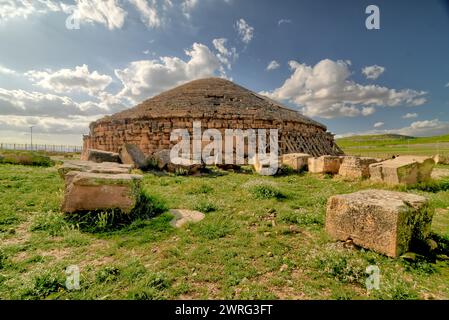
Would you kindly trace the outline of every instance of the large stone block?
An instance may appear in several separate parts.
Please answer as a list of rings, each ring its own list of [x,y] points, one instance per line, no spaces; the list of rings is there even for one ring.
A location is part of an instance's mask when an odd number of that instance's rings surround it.
[[[281,157],[281,164],[289,167],[293,169],[293,170],[300,171],[304,170],[308,165],[308,159],[311,158],[311,155],[302,153],[291,153],[287,154],[283,154]]]
[[[339,175],[348,178],[352,179],[363,178],[369,178],[370,175],[369,170],[369,165],[379,162],[376,159],[372,158],[365,157],[345,156],[340,167],[339,171]]]
[[[388,184],[403,184],[410,185],[429,180],[435,163],[433,159],[428,157],[412,156],[401,156],[394,159],[387,160],[379,163],[371,164],[369,168],[371,180],[375,182],[384,182]]]
[[[134,166],[135,168],[140,169],[146,169],[147,165],[147,160],[145,154],[140,150],[138,146],[131,144],[126,143],[119,150],[119,155],[122,163],[125,164],[129,164]]]
[[[341,165],[342,159],[342,157],[325,155],[317,158],[309,158],[308,161],[308,168],[309,172],[314,173],[327,174],[325,173],[332,174],[337,174],[339,171]]]
[[[119,209],[125,213],[129,213],[135,207],[140,189],[140,185],[141,175],[121,174],[109,174],[86,172],[79,172],[73,171],[66,174],[65,178],[66,186],[63,203],[61,210],[67,213],[112,209]]]
[[[175,164],[171,161],[170,156],[170,149],[165,149],[154,153],[153,155],[149,156],[147,162],[155,166],[160,170],[165,170],[169,172],[174,173],[186,174],[190,175],[199,173],[201,169],[205,167],[204,163],[198,164],[185,165],[179,164]]]
[[[87,152],[87,159],[88,161],[92,161],[97,163],[106,162],[115,162],[120,163],[120,158],[118,153],[110,152],[101,150],[93,149],[89,149]]]
[[[326,231],[333,239],[344,241],[350,239],[357,245],[392,257],[396,257],[408,251],[413,241],[424,241],[429,235],[433,212],[429,207],[426,197],[406,193],[380,190],[364,190],[352,194],[338,195],[331,197],[327,202]]]

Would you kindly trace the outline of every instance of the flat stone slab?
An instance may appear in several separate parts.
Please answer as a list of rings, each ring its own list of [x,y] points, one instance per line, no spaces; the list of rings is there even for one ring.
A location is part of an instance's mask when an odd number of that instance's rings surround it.
[[[58,168],[58,172],[61,177],[65,178],[66,174],[72,171],[84,172],[116,174],[126,174],[131,172],[133,165],[125,164],[121,164],[114,162],[110,162],[96,163],[91,161],[73,160],[64,161],[63,165]]]
[[[71,171],[65,175],[65,190],[63,203],[61,209],[64,212],[68,213],[100,210],[113,209],[119,209],[128,214],[135,206],[140,189],[141,175],[123,174],[112,174]]]
[[[139,147],[133,144],[129,144],[127,143],[122,146],[119,150],[119,155],[122,163],[125,164],[130,164],[134,166],[135,168],[140,169],[146,169],[147,165],[147,162],[146,157],[143,152],[139,149]]]
[[[375,182],[384,182],[391,185],[400,184],[404,184],[409,185],[427,181],[431,178],[431,175],[435,162],[432,158],[420,156],[401,156],[396,158],[369,165],[370,179]]]
[[[169,223],[174,227],[179,228],[186,224],[190,222],[194,223],[203,220],[205,216],[202,212],[184,209],[171,209],[170,212],[174,215],[174,219]]]
[[[428,237],[434,212],[429,208],[427,199],[425,197],[408,193],[380,190],[365,190],[349,194],[339,195],[330,197],[327,204],[326,224],[325,225],[326,231],[333,239],[345,241],[349,239],[357,245],[391,257],[397,257],[409,250],[413,240],[422,241]]]
[[[111,152],[107,151],[93,149],[89,149],[87,152],[87,160],[99,163],[106,162],[115,162],[120,163],[120,158],[118,153]]]

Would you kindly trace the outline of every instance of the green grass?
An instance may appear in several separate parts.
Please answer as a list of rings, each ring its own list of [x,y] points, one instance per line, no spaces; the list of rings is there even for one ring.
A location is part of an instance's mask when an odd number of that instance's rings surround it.
[[[337,143],[347,154],[367,156],[383,158],[388,158],[394,155],[421,155],[432,156],[439,154],[449,155],[449,135],[426,137],[411,137],[410,136],[392,135],[376,135],[354,136],[337,139]]]
[[[324,232],[325,205],[329,196],[369,188],[383,188],[366,182],[345,182],[338,179],[322,178],[307,174],[294,174],[272,177],[226,172],[199,177],[145,174],[143,181],[144,190],[154,206],[163,210],[170,208],[200,209],[206,213],[205,220],[176,230],[169,224],[173,216],[167,211],[161,214],[144,216],[117,229],[95,230],[84,229],[78,224],[67,220],[59,210],[63,194],[63,183],[54,168],[6,165],[0,165],[0,299],[218,299],[398,299],[449,298],[449,262],[440,259],[411,264],[401,259],[393,259],[368,251],[346,248],[330,240]],[[432,207],[437,208],[433,228],[443,254],[448,252],[449,234],[449,191],[437,190],[430,192],[414,189],[408,191],[428,196]],[[379,291],[367,291],[364,284],[366,277],[365,270],[368,265],[378,265],[381,271],[381,286]],[[65,286],[65,269],[72,264],[80,268],[80,290],[70,291]]]
[[[14,164],[36,166],[48,167],[56,165],[55,163],[50,157],[46,155],[47,154],[42,152],[26,151],[18,151],[0,150],[0,164]]]

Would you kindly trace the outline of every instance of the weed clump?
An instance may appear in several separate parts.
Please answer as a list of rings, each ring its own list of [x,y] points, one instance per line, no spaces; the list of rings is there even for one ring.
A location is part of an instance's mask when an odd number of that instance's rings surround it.
[[[144,220],[152,218],[168,210],[166,203],[162,199],[148,195],[146,192],[142,191],[138,194],[135,206],[130,213],[125,213],[119,209],[115,209],[74,213],[67,216],[67,221],[78,226],[80,230],[90,232],[105,232],[118,230],[132,223],[137,220]]]

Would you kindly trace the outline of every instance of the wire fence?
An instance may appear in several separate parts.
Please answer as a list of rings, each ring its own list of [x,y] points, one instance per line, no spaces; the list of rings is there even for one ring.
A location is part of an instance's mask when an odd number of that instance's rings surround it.
[[[71,153],[82,153],[82,146],[66,145],[62,145],[40,144],[28,144],[6,143],[0,143],[0,150],[7,150],[30,151],[43,151],[48,152]]]

